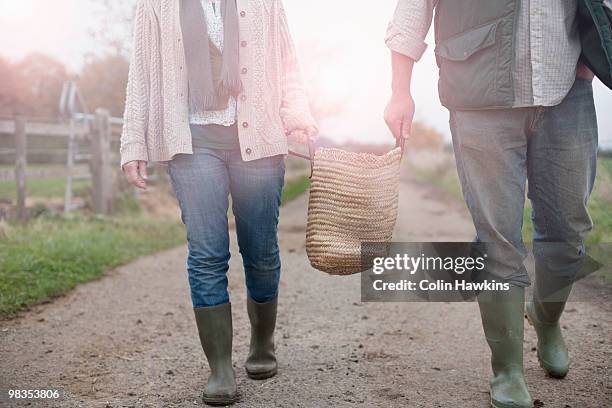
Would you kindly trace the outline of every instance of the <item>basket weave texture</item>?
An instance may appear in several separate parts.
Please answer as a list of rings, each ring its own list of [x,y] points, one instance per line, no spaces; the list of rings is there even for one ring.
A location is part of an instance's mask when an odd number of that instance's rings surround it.
[[[314,159],[313,171],[309,201],[306,246],[309,261],[314,268],[333,275],[347,275],[361,272],[365,269],[362,265],[361,242],[390,242],[397,217],[401,149],[397,148],[382,156],[365,153],[355,153],[332,148],[317,150]]]

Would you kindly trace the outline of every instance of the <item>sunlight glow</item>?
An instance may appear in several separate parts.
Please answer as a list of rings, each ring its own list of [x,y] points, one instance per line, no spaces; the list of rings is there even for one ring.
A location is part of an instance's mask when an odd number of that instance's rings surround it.
[[[352,81],[358,83],[358,77],[356,81],[342,66],[329,66],[324,68],[320,78],[319,86],[324,96],[335,101],[345,101],[350,95]]]
[[[32,16],[34,12],[34,0],[0,0],[0,20],[16,22],[20,20],[24,20]]]

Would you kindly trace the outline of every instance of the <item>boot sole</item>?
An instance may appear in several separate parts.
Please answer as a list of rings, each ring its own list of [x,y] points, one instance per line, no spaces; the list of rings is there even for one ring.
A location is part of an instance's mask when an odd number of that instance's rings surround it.
[[[538,353],[537,358],[538,356],[538,361],[540,366],[550,378],[557,379],[562,379],[566,377],[568,373],[568,372],[559,375],[551,373],[551,372],[547,370],[542,360]]]
[[[558,379],[562,379],[566,377],[568,373],[568,372],[562,375],[557,375],[553,374],[548,370],[546,368],[544,363],[539,354],[539,350],[536,350],[537,359],[540,366],[547,375],[551,378]],[[526,310],[524,314],[525,318],[531,327],[535,327],[533,322],[529,316],[529,315]]]
[[[225,406],[234,404],[237,400],[237,396],[231,397],[208,397],[204,395],[202,398],[203,402],[208,405],[213,406]]]
[[[247,375],[250,379],[257,380],[264,380],[273,377],[277,374],[277,368],[274,369],[267,372],[257,373],[252,373],[247,370]]]
[[[496,403],[491,397],[490,403],[492,408],[524,408],[524,406],[521,406],[513,404],[512,405]],[[530,407],[532,408],[534,406],[533,403]]]

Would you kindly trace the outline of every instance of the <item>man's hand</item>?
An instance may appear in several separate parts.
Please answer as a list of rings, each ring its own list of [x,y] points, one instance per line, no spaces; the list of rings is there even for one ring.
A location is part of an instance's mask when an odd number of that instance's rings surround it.
[[[314,142],[318,139],[318,129],[312,126],[310,126],[305,129],[297,129],[290,132],[287,136],[290,142],[307,145],[309,141]]]
[[[410,135],[415,108],[413,98],[409,93],[405,95],[393,95],[388,103],[384,113],[384,118],[386,123],[396,140],[400,140],[400,138],[408,139]]]
[[[385,110],[384,119],[396,140],[405,139],[410,135],[415,108],[410,88],[411,84],[412,72],[414,64],[414,60],[409,57],[392,51],[392,96]]]
[[[147,186],[146,182],[148,178],[146,166],[147,166],[147,162],[143,161],[132,161],[127,163],[123,165],[123,170],[126,176],[127,181],[131,184],[138,188],[145,190]]]

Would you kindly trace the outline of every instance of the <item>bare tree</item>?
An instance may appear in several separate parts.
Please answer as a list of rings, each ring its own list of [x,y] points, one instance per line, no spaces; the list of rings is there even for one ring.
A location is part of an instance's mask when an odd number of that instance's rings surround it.
[[[129,65],[129,59],[121,54],[113,54],[98,56],[92,56],[88,57],[79,77],[78,84],[89,110],[93,111],[96,109],[101,108],[109,110],[112,116],[120,116],[123,114]]]
[[[136,0],[88,0],[92,2],[97,23],[89,32],[96,43],[103,47],[102,54],[110,53],[128,56],[131,49],[131,42],[133,21],[135,10]]]
[[[22,105],[19,94],[19,83],[21,82],[18,77],[18,73],[13,64],[12,64],[7,60],[0,57],[0,116],[11,116],[15,114],[20,113]]]
[[[90,53],[86,56],[85,63],[79,75],[78,84],[90,111],[99,108],[108,109],[113,116],[121,116],[123,112],[132,39],[133,20],[135,11],[136,0],[88,0],[92,6],[94,22],[89,32],[95,45]]]
[[[53,57],[38,53],[34,53],[27,56],[15,66],[21,77],[21,93],[27,97],[26,102],[29,108],[30,114],[48,117],[52,117],[58,114],[58,102],[60,98],[63,83],[71,77],[64,64]]]
[[[63,83],[70,75],[66,68],[61,62],[50,56],[38,53],[33,53],[16,63],[12,63],[0,58],[0,115],[6,116],[21,115],[52,117],[58,114],[58,102]]]

